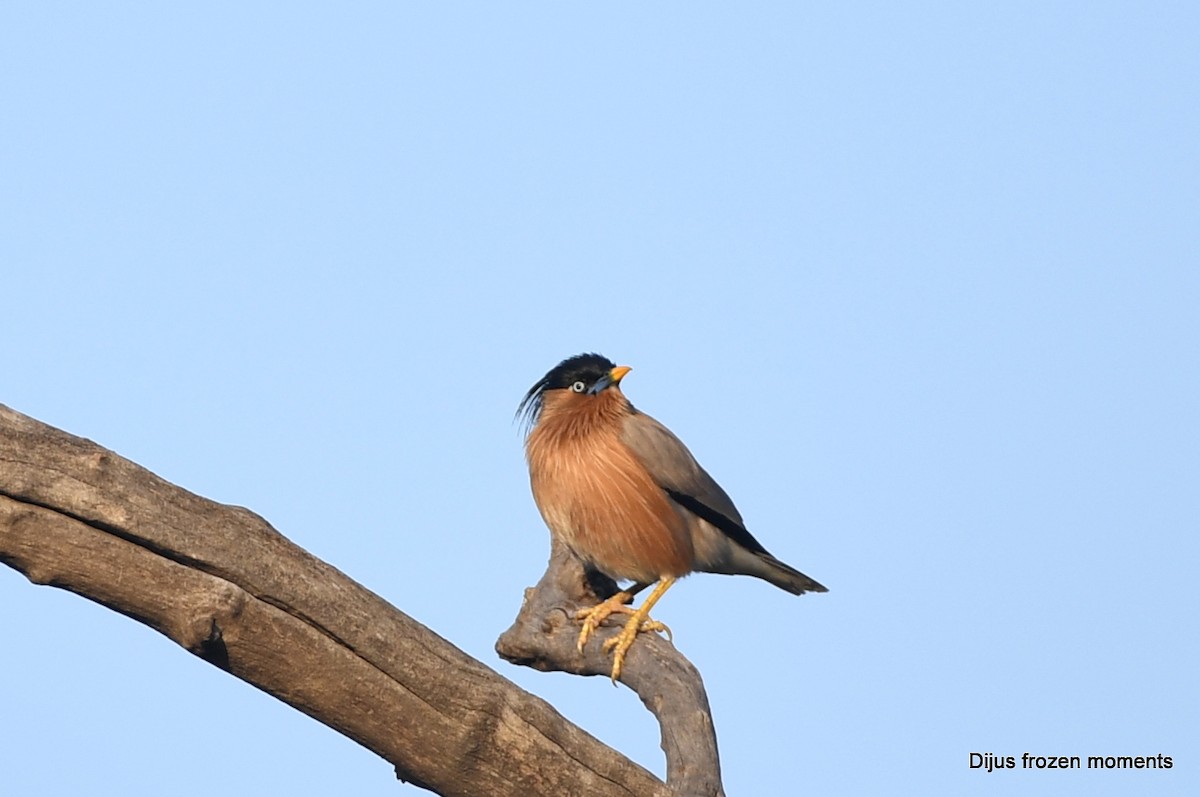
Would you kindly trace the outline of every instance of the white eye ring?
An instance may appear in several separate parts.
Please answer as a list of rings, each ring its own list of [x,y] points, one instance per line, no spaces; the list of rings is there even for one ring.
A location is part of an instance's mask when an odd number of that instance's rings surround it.
[[[571,387],[572,391],[577,393],[581,393],[585,391],[586,386],[583,381],[575,381]]]

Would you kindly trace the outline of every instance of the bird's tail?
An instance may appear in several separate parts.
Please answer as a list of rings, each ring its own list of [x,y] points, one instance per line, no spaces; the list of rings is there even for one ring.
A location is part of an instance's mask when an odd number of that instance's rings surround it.
[[[767,553],[757,553],[757,557],[764,566],[753,574],[797,596],[809,592],[828,592],[827,588],[818,582]]]

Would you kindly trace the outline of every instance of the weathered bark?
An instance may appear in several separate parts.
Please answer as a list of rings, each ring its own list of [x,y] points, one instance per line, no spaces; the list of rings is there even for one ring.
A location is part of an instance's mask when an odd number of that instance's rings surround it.
[[[707,698],[699,672],[669,642],[649,633],[641,635],[629,651],[619,679],[635,691],[659,721],[667,764],[667,782],[678,794],[723,796],[715,731]],[[578,608],[587,608],[617,592],[617,585],[602,575],[585,572],[581,562],[556,542],[548,569],[536,587],[526,591],[525,603],[514,625],[500,637],[495,648],[504,659],[545,671],[560,671],[581,675],[610,675],[612,658],[602,652],[602,641],[613,633],[602,628],[581,654],[577,649],[579,626],[571,619]],[[619,625],[625,618],[613,618]]]
[[[551,705],[523,691],[329,565],[295,546],[254,513],[201,498],[94,444],[45,425],[0,405],[0,559],[36,583],[65,588],[145,623],[192,652],[343,733],[394,764],[398,777],[443,795],[619,795],[720,794],[715,742],[699,675],[664,642],[640,639],[631,651],[623,678],[661,718],[671,787],[564,719]],[[542,640],[527,627],[505,654],[542,667],[583,673],[606,672],[597,652],[571,656],[562,645],[571,630],[552,621],[570,609],[547,611],[540,588],[522,610],[522,618],[550,618]],[[542,582],[575,566],[556,557]],[[693,728],[703,729],[709,742],[692,740]],[[676,715],[692,713],[696,719],[676,726]],[[578,603],[582,592],[563,592]]]

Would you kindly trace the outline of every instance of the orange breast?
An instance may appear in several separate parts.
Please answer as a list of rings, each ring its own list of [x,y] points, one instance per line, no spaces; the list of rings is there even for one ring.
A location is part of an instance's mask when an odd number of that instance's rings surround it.
[[[575,551],[580,557],[613,578],[649,583],[668,576],[679,577],[692,571],[694,559],[690,536],[681,514],[632,453],[620,442],[617,423],[563,423],[561,417],[543,417],[526,442],[533,496],[550,531]]]

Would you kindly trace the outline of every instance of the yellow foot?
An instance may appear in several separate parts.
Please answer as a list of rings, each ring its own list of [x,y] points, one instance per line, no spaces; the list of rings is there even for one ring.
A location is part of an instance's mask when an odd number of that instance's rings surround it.
[[[583,623],[577,647],[582,652],[585,642],[606,618],[615,613],[630,615],[621,632],[615,637],[605,642],[602,649],[606,653],[613,651],[614,661],[611,677],[614,685],[620,674],[625,655],[640,632],[664,632],[671,641],[671,630],[665,625],[649,618],[649,611],[675,581],[675,577],[664,577],[638,609],[634,610],[627,605],[632,601],[632,594],[624,591],[620,592],[591,609],[579,611],[575,617]]]
[[[674,641],[669,627],[658,621],[648,618],[648,612],[639,611],[633,611],[620,634],[606,641],[602,649],[606,653],[613,652],[613,666],[610,679],[615,683],[620,674],[626,653],[633,643],[639,633],[648,632],[661,632],[666,634],[668,640]]]
[[[630,593],[622,591],[590,609],[581,610],[574,615],[576,620],[582,621],[582,627],[577,644],[577,650],[582,653],[585,643],[599,626],[610,616],[615,613],[628,614],[633,614],[634,610],[626,604],[632,601],[633,597]]]

